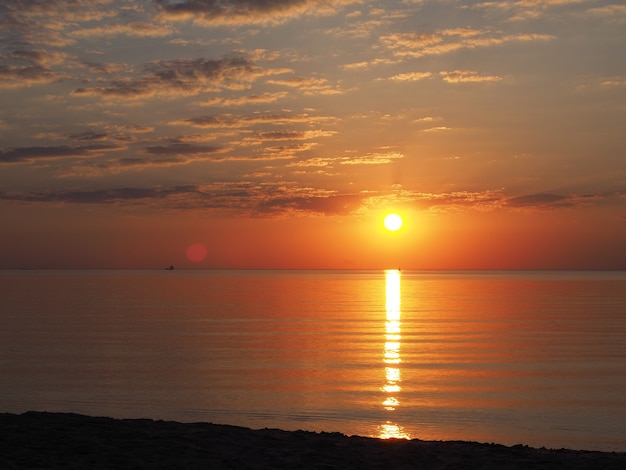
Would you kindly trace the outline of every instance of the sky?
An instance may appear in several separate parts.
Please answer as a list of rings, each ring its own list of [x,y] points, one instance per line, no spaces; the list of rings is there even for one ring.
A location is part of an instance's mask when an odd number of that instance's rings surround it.
[[[177,268],[383,269],[400,266],[407,269],[626,269],[626,4],[617,0],[372,1],[366,0],[13,0],[0,3],[0,269],[34,268],[57,269],[161,269],[172,264]],[[397,233],[385,230],[382,220],[390,212],[401,214],[405,224]]]

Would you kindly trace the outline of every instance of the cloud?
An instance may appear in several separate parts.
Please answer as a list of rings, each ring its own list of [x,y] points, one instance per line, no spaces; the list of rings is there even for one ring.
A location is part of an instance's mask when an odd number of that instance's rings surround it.
[[[613,5],[605,5],[591,8],[587,11],[590,13],[598,16],[605,17],[612,21],[626,21],[626,5],[611,4]]]
[[[624,192],[597,194],[573,194],[563,195],[547,193],[508,197],[502,190],[462,191],[443,193],[429,193],[395,188],[387,192],[366,191],[361,193],[344,193],[326,189],[298,186],[294,183],[268,181],[265,173],[259,173],[250,181],[219,181],[202,185],[183,185],[168,187],[129,187],[102,189],[87,189],[33,192],[0,191],[0,200],[27,203],[52,203],[137,206],[152,207],[157,210],[167,209],[186,210],[227,210],[234,213],[263,217],[271,217],[287,215],[345,215],[361,213],[391,204],[415,210],[441,212],[470,209],[480,211],[509,210],[556,210],[584,204],[600,204],[624,197]],[[316,162],[323,168],[324,158]],[[309,159],[310,164],[316,163],[315,159]],[[297,162],[290,166],[300,166]],[[261,182],[254,182],[257,177]]]
[[[451,30],[441,30],[434,33],[393,33],[381,36],[380,42],[391,51],[394,56],[400,59],[420,58],[425,56],[445,54],[462,49],[470,49],[480,47],[489,47],[514,42],[521,42],[544,41],[554,39],[554,36],[547,34],[504,34],[498,35],[491,32],[467,29],[455,29]]]
[[[322,137],[326,137],[334,135],[335,131],[309,130],[305,131],[289,130],[282,130],[276,131],[259,132],[255,137],[249,137],[243,140],[255,143],[260,143],[266,141],[280,141],[307,140]]]
[[[194,210],[228,210],[255,216],[270,217],[292,214],[348,214],[359,210],[366,196],[350,194],[338,194],[331,191],[311,188],[300,188],[287,186],[283,183],[275,184],[268,183],[261,185],[244,182],[217,182],[205,185],[194,185],[174,186],[169,188],[129,187],[106,189],[35,192],[30,193],[0,191],[0,200],[29,203],[53,203],[103,205],[141,205],[157,209]]]
[[[320,168],[331,167],[336,162],[336,158],[319,157],[311,158],[295,162],[291,162],[286,166],[293,167],[305,167],[303,168],[312,167]]]
[[[448,36],[456,36],[465,38],[472,37],[480,36],[482,34],[480,30],[469,28],[454,28],[452,29],[441,30],[441,34]]]
[[[257,114],[247,115],[219,114],[195,117],[171,122],[174,125],[187,125],[200,128],[243,128],[253,126],[257,124],[274,124],[297,123],[305,123],[309,124],[332,121],[333,118],[314,116],[307,114],[286,114]]]
[[[544,193],[540,194],[536,194],[514,197],[505,201],[505,205],[513,207],[539,207],[543,208],[554,207],[568,207],[574,205],[573,201],[567,196],[549,193]]]
[[[305,168],[318,168],[331,169],[336,168],[340,165],[380,165],[392,163],[394,161],[405,157],[403,154],[398,152],[375,152],[359,156],[347,157],[315,157],[290,163],[288,167]]]
[[[0,88],[17,88],[28,87],[34,85],[51,83],[59,80],[65,77],[66,75],[53,69],[54,66],[63,63],[67,56],[67,54],[59,52],[34,49],[19,49],[0,56]]]
[[[574,13],[578,12],[580,7],[578,6],[586,0],[524,0],[520,1],[504,0],[498,0],[494,1],[477,2],[469,8],[486,10],[493,14],[503,14],[507,21],[514,22],[522,21],[539,18],[545,15],[548,10],[559,8],[562,14],[567,12],[566,7],[570,5],[575,5]]]
[[[297,152],[301,152],[306,151],[311,149],[317,145],[315,142],[304,142],[302,143],[298,143],[286,145],[278,146],[270,146],[265,148],[266,151],[287,154],[291,155]]]
[[[102,164],[98,164],[92,169],[99,170],[99,174],[108,173],[116,173],[133,169],[160,167],[168,167],[176,165],[185,165],[193,162],[204,161],[222,161],[229,158],[223,155],[233,150],[229,147],[204,145],[198,145],[186,143],[172,143],[167,145],[158,145],[145,147],[141,152],[146,157],[128,157],[119,159]]]
[[[133,37],[162,37],[171,35],[174,31],[170,26],[156,25],[152,23],[139,22],[131,22],[123,24],[107,24],[96,27],[79,29],[69,33],[69,36],[82,39],[92,37],[103,37],[123,35]]]
[[[333,86],[326,78],[310,77],[290,77],[292,78],[278,79],[272,79],[268,80],[269,84],[281,85],[296,89],[305,95],[334,95],[346,92],[338,86]]]
[[[102,124],[97,126],[97,130],[91,129],[71,134],[66,137],[72,140],[82,142],[107,141],[109,140],[126,143],[135,142],[138,134],[146,134],[154,132],[154,128],[149,126],[125,125],[120,125]]]
[[[21,18],[39,19],[64,18],[69,22],[86,21],[98,21],[103,19],[117,16],[117,12],[113,9],[107,7],[111,5],[116,0],[12,0],[11,2],[7,2],[5,7],[8,13],[19,14]]]
[[[254,158],[256,160],[273,160],[294,159],[297,153],[309,151],[318,144],[314,142],[303,142],[293,144],[274,146],[267,146],[260,150],[259,155]]]
[[[388,19],[371,19],[364,21],[348,22],[336,27],[324,30],[324,34],[333,36],[339,39],[349,38],[352,39],[358,39],[370,37],[391,23]],[[347,14],[347,18],[351,18],[351,16]]]
[[[4,55],[1,57],[5,61],[10,61],[23,62],[43,66],[59,64],[63,63],[67,57],[66,53],[55,51],[49,51],[38,49],[18,49]]]
[[[434,126],[436,127],[425,128],[427,129],[422,129],[421,132],[438,132],[454,130],[452,128],[445,126]]]
[[[157,188],[131,188],[84,190],[55,191],[26,193],[8,192],[0,192],[0,199],[27,202],[39,202],[56,203],[60,202],[74,204],[107,204],[125,202],[135,202],[143,200],[161,200],[179,194],[186,194],[195,190],[195,187],[189,186],[178,186],[180,187],[167,188],[163,189]]]
[[[77,22],[88,21],[97,21],[117,16],[117,10],[109,7],[113,0],[14,0],[0,2],[0,30],[5,32],[5,44],[27,46],[65,47],[76,43],[76,39],[68,36],[68,32],[74,27]]]
[[[25,147],[12,149],[5,152],[0,152],[0,164],[5,163],[14,163],[31,162],[44,159],[73,158],[98,155],[105,151],[121,150],[119,146],[102,144],[104,145],[93,145],[77,147],[65,146],[51,146]]]
[[[264,214],[303,213],[308,214],[339,215],[345,215],[356,212],[360,209],[365,198],[363,195],[357,195],[350,194],[346,195],[314,196],[297,196],[275,197],[269,199],[261,202],[254,208],[255,213]]]
[[[106,98],[113,98],[138,99],[153,96],[157,94],[158,88],[150,86],[155,84],[152,84],[146,81],[136,81],[128,79],[115,79],[109,86],[105,87],[78,88],[72,91],[72,95],[77,96],[100,96]]]
[[[220,59],[210,59],[200,58],[156,61],[146,65],[142,77],[135,79],[128,79],[122,78],[111,81],[108,86],[100,87],[78,88],[73,91],[73,95],[84,96],[98,96],[113,98],[142,98],[152,96],[194,95],[205,92],[214,92],[230,89],[236,90],[249,88],[252,82],[261,77],[275,75],[290,72],[290,69],[265,69],[258,67],[245,56],[233,56]]]
[[[449,72],[445,71],[440,72],[441,77],[442,75],[443,80],[449,83],[467,83],[490,82],[494,82],[502,80],[502,77],[497,76],[485,75],[479,75],[479,73],[475,71],[464,71],[457,70]]]
[[[403,205],[419,210],[443,212],[453,210],[460,210],[471,209],[481,211],[510,210],[531,212],[572,208],[581,206],[598,205],[614,201],[624,196],[624,192],[615,192],[584,194],[567,194],[544,193],[515,196],[509,196],[500,190],[468,191],[460,191],[444,193],[427,193],[401,189],[390,193],[373,194],[365,204],[369,207],[377,207],[391,203]]]
[[[152,146],[146,147],[143,152],[148,155],[160,157],[161,156],[172,156],[185,157],[201,155],[209,155],[219,153],[224,153],[230,149],[218,146],[197,145],[185,143],[173,143],[168,145]]]
[[[418,81],[432,76],[432,73],[428,72],[406,72],[408,73],[403,73],[392,76],[388,78],[388,80],[399,81]]]
[[[54,82],[62,78],[62,75],[40,66],[15,66],[0,64],[0,88],[19,88],[39,84],[44,84]]]
[[[180,1],[168,0],[153,0],[160,10],[163,18],[171,20],[190,20],[198,24],[208,26],[264,24],[280,24],[307,14],[312,15],[323,15],[336,13],[342,6],[360,2],[360,0],[184,0]]]
[[[266,93],[229,98],[221,98],[217,97],[207,100],[201,104],[205,106],[223,107],[242,106],[252,104],[266,104],[275,102],[287,96],[287,92],[276,92],[274,93]]]
[[[386,164],[390,163],[395,160],[400,159],[404,157],[404,155],[398,152],[388,152],[384,153],[372,153],[361,156],[355,157],[344,157],[339,160],[340,165],[375,165]]]
[[[367,69],[373,66],[382,65],[387,65],[396,63],[396,60],[391,60],[387,58],[377,58],[370,61],[364,61],[346,64],[345,64],[340,67],[344,70],[362,70]]]
[[[82,141],[103,141],[108,139],[109,135],[105,132],[84,131],[80,133],[69,135],[68,137],[73,140]]]
[[[393,193],[394,198],[404,202],[407,205],[422,210],[434,210],[441,211],[462,208],[471,208],[483,211],[500,208],[504,197],[501,191],[486,190],[481,192],[471,191],[458,191],[446,193],[428,193],[405,190],[400,190]]]
[[[602,86],[613,87],[621,87],[626,86],[626,76],[622,76],[624,77],[615,77],[607,78],[601,81],[600,85]]]
[[[186,143],[190,142],[193,143],[213,141],[217,140],[224,137],[231,137],[236,136],[240,133],[236,130],[226,130],[228,131],[196,134],[185,134],[172,137],[167,137],[162,140],[169,143]]]
[[[380,40],[385,46],[393,51],[394,55],[404,57],[419,57],[426,54],[428,48],[443,41],[443,37],[439,34],[423,33],[394,33],[382,36]]]

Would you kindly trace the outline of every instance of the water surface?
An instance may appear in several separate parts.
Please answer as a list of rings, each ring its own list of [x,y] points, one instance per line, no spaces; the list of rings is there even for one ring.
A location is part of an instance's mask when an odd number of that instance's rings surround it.
[[[247,426],[332,431],[370,436],[470,440],[539,446],[626,451],[626,272],[555,272],[239,271],[0,271],[0,411],[17,412],[32,410],[66,411],[105,416],[215,422]]]

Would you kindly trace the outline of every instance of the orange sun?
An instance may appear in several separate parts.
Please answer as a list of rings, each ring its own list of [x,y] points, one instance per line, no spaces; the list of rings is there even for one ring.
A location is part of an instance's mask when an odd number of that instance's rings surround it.
[[[384,225],[387,230],[391,231],[395,231],[399,230],[402,226],[403,222],[401,217],[397,214],[393,213],[387,215],[384,220]]]

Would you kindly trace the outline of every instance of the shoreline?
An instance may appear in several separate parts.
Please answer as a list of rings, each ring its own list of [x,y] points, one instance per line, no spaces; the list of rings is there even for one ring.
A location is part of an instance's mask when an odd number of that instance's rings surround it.
[[[597,469],[626,469],[626,452],[613,452],[536,448],[520,445],[509,447],[500,444],[460,441],[384,440],[370,437],[350,436],[336,433],[266,429],[255,430],[236,426],[206,423],[184,423],[143,419],[116,419],[67,413],[31,412],[20,414],[0,413],[0,466],[4,469],[35,468],[80,468],[85,469],[168,468],[271,469],[386,469],[401,468],[448,469],[458,468],[473,469]]]

